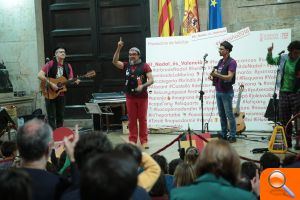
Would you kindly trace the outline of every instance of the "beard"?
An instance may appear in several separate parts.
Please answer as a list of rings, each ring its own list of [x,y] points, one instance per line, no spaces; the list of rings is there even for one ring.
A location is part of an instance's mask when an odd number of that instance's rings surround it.
[[[140,58],[136,60],[129,60],[129,64],[131,65],[140,64],[142,62]]]

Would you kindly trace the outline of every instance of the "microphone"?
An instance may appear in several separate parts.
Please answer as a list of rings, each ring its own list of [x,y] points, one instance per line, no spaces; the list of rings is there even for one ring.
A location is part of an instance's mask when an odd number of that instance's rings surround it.
[[[45,59],[45,63],[48,63],[50,60],[47,56]]]
[[[206,52],[205,55],[203,57],[204,60],[206,60],[206,58],[208,55]]]
[[[280,57],[281,55],[281,54],[285,53],[285,50],[283,50],[279,53],[278,54]]]

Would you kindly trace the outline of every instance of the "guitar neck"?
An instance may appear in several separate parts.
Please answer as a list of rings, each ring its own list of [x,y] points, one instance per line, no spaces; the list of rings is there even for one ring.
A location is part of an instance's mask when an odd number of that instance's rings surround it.
[[[236,106],[236,112],[239,113],[240,111],[240,106],[241,96],[241,92],[239,92]]]

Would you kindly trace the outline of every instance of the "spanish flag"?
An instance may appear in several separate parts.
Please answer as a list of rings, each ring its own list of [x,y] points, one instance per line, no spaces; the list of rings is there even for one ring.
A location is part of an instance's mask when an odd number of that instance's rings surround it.
[[[172,7],[171,0],[158,0],[158,10],[159,32],[159,36],[162,37],[174,36],[174,20],[172,12]]]
[[[198,7],[197,0],[185,0],[184,3],[184,15],[181,30],[182,35],[188,35],[192,33],[199,32],[200,30],[200,25],[198,11]]]

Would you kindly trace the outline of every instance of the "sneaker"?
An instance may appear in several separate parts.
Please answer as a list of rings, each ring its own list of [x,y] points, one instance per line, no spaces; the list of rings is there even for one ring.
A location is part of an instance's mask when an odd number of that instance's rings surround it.
[[[143,145],[142,143],[142,147],[145,149],[149,149],[149,147],[148,143],[144,143]]]
[[[231,143],[235,143],[236,142],[236,138],[234,137],[229,136],[228,139],[229,142]]]

